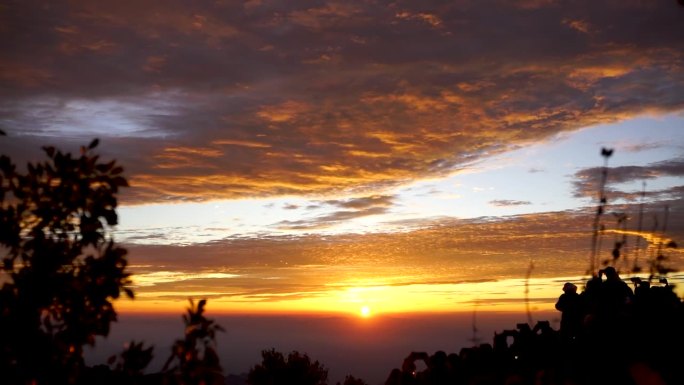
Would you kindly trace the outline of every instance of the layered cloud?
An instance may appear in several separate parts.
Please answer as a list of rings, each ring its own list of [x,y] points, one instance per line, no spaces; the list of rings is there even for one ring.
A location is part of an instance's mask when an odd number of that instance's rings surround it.
[[[684,175],[684,159],[678,158],[643,166],[629,166],[582,169],[575,174],[575,196],[579,197],[596,196],[600,188],[605,170],[605,182],[604,191],[614,199],[623,199],[629,201],[635,201],[646,198],[650,203],[654,200],[680,200],[684,199],[683,191],[684,185],[676,185],[663,189],[646,189],[646,184],[658,179],[669,177],[679,181]],[[626,187],[631,183],[637,185],[639,189]]]
[[[275,2],[266,0],[245,2],[127,1],[99,5],[84,1],[48,5],[38,1],[15,2],[0,9],[3,25],[0,29],[0,128],[9,133],[2,150],[19,159],[32,158],[40,145],[51,144],[70,148],[100,137],[105,154],[121,160],[131,181],[126,203],[290,195],[322,196],[334,192],[360,195],[385,194],[386,188],[417,179],[440,176],[468,166],[471,162],[566,131],[640,115],[676,111],[684,108],[684,30],[680,28],[682,9],[674,2],[563,2],[551,1],[367,2],[349,3],[334,1]],[[316,228],[343,218],[381,213],[389,207],[373,201],[370,206],[343,206],[331,215],[282,226]]]
[[[511,206],[512,206],[528,205],[532,203],[528,201],[508,200],[494,200],[489,202],[491,205],[504,207]]]
[[[179,299],[187,297],[189,292],[210,293],[214,298],[234,303],[255,302],[276,303],[327,298],[334,307],[332,296],[352,291],[389,289],[399,291],[425,290],[423,300],[457,301],[472,300],[466,293],[455,295],[461,285],[519,280],[517,293],[508,293],[512,300],[522,300],[523,277],[555,280],[559,277],[584,275],[589,264],[592,210],[515,216],[506,218],[481,218],[469,220],[440,219],[415,231],[396,233],[349,234],[332,237],[316,235],[295,238],[282,236],[254,238],[231,238],[189,247],[129,245],[137,290],[143,299]],[[684,223],[679,215],[670,221],[667,232],[662,231],[663,213],[655,206],[644,209],[645,218],[658,217],[661,226],[653,229],[649,220],[643,227],[650,229],[640,237],[636,236],[638,205],[621,207],[631,217],[623,231],[628,231],[628,241],[617,267],[626,274],[636,263],[646,275],[657,250],[672,239],[680,240],[684,235]],[[623,228],[606,219],[602,237],[604,246],[599,253],[599,261],[610,260],[610,245],[614,237],[622,237]],[[678,249],[662,249],[667,265],[680,271],[684,266],[684,253]],[[501,299],[507,295],[494,292],[497,284],[489,285],[489,296]],[[552,297],[559,295],[562,281],[551,292]],[[678,284],[682,278],[681,274],[672,277],[672,283]],[[671,208],[679,212],[683,207],[679,205]],[[557,297],[543,299],[548,303]]]
[[[387,213],[390,209],[393,203],[393,197],[385,195],[373,195],[364,197],[339,200],[316,201],[312,201],[308,208],[313,209],[323,208],[328,209],[326,214],[320,215],[308,219],[294,220],[285,220],[276,224],[275,227],[279,229],[292,230],[310,230],[327,228],[351,219]],[[286,205],[285,209],[296,209],[296,206]]]

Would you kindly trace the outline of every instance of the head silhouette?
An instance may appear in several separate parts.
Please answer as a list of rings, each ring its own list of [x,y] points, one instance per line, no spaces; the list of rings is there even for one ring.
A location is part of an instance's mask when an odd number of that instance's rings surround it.
[[[577,291],[577,286],[573,284],[570,282],[566,282],[564,285],[562,290],[567,293],[576,293]]]
[[[615,268],[611,266],[604,268],[604,273],[606,277],[606,279],[615,279],[619,278],[619,276]]]

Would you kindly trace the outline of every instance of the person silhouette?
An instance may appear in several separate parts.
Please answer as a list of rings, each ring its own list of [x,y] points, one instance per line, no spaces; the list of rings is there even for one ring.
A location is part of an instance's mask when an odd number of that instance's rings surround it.
[[[577,292],[577,286],[570,282],[566,282],[563,286],[563,292],[556,302],[556,310],[561,311],[561,317],[560,332],[564,342],[569,342],[575,340],[579,334],[582,327],[582,321],[584,317],[582,306],[582,299]]]
[[[566,282],[563,287],[563,294],[560,295],[555,305],[556,310],[561,312],[560,332],[562,337],[565,342],[571,342],[577,338],[581,330],[584,315],[582,303],[582,299],[577,292],[577,286],[570,282]]]
[[[605,277],[605,279],[602,283],[600,291],[600,296],[601,310],[611,316],[617,316],[623,313],[626,309],[634,300],[634,292],[628,284],[622,280],[614,267],[609,266],[601,271]]]

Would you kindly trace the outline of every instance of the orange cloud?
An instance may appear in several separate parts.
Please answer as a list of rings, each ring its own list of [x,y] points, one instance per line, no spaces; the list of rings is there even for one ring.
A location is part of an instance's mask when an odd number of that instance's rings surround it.
[[[503,219],[439,220],[412,231],[398,233],[341,235],[334,237],[321,236],[249,238],[232,239],[189,247],[131,245],[129,249],[135,273],[140,276],[138,291],[141,301],[185,299],[188,286],[199,292],[212,293],[217,301],[239,307],[238,303],[253,302],[274,305],[281,302],[299,309],[295,301],[305,301],[302,309],[311,311],[322,304],[316,299],[323,298],[337,307],[339,297],[367,291],[388,291],[377,299],[386,311],[436,310],[471,305],[476,296],[466,296],[466,305],[452,297],[454,290],[476,290],[485,308],[488,297],[493,304],[523,298],[524,279],[533,260],[532,281],[545,279],[548,291],[545,298],[539,298],[540,304],[552,305],[559,294],[563,283],[569,274],[579,281],[588,266],[591,209],[581,212],[561,212],[510,217]],[[302,223],[282,222],[283,226],[312,228],[348,215],[370,215],[393,198],[385,196],[377,196],[350,200],[328,202],[344,209],[327,217]],[[649,233],[643,234],[639,262],[645,266],[662,235]],[[399,292],[412,297],[418,287],[422,287],[419,298],[432,304],[424,308],[410,302],[394,303],[391,297]],[[684,265],[684,252],[678,249],[667,249],[669,266],[679,269]],[[684,235],[681,220],[671,225],[670,237],[680,241]],[[637,224],[632,223],[626,233],[634,246],[636,234],[632,229]],[[601,260],[610,258],[610,246],[605,246],[599,253]],[[624,256],[630,261],[636,261],[637,251],[629,248]],[[671,283],[681,282],[684,276],[672,277]],[[493,288],[507,287],[503,296]],[[605,237],[612,239],[613,234],[605,233]],[[158,266],[164,266],[164,272],[159,272]],[[609,223],[607,230],[614,231]]]
[[[163,68],[166,63],[167,59],[162,56],[148,56],[144,65],[143,69],[148,72],[159,72]]]
[[[125,203],[134,204],[155,201],[246,197],[285,194],[332,194],[338,191],[377,191],[409,181],[448,175],[474,162],[515,147],[549,139],[562,132],[647,114],[681,111],[684,107],[683,33],[666,2],[644,5],[607,2],[588,8],[578,3],[524,0],[489,6],[479,2],[398,5],[390,2],[326,2],[313,6],[292,1],[275,10],[268,2],[253,1],[239,6],[228,2],[166,4],[124,0],[110,5],[75,0],[67,7],[36,8],[32,2],[16,2],[7,7],[8,16],[44,15],[26,24],[9,23],[3,26],[3,62],[0,66],[0,107],[8,125],[4,128],[21,149],[46,137],[56,145],[90,141],[95,133],[108,140],[110,151],[125,165],[134,187],[125,193]],[[612,28],[602,28],[610,18]]]
[[[26,87],[30,88],[48,84],[54,81],[53,76],[49,70],[35,67],[27,64],[22,64],[9,62],[0,63],[0,79],[7,84],[16,84],[22,87]]]
[[[310,107],[304,103],[293,101],[287,101],[280,104],[267,106],[263,106],[257,113],[257,116],[267,121],[275,123],[286,122],[296,118],[299,115],[309,110]]]
[[[418,20],[428,24],[434,28],[438,28],[442,26],[442,20],[436,15],[429,13],[413,13],[406,11],[401,11],[403,12],[398,12],[395,16],[400,19],[411,20]]]
[[[340,2],[330,2],[321,7],[311,8],[304,10],[291,11],[288,16],[291,21],[297,24],[314,29],[320,29],[331,24],[344,23],[360,12],[358,8],[351,4]]]
[[[268,148],[272,147],[270,144],[262,143],[263,142],[244,140],[222,139],[214,140],[211,143],[215,145],[228,146],[236,146],[252,148]]]
[[[588,22],[584,20],[563,19],[562,23],[573,29],[583,33],[587,34],[591,32],[591,28]]]

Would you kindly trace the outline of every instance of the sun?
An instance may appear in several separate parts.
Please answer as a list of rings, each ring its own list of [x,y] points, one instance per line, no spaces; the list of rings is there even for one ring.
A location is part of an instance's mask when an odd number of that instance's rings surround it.
[[[361,317],[366,318],[370,317],[371,313],[371,308],[370,310],[369,306],[362,306],[360,310],[360,313]]]

